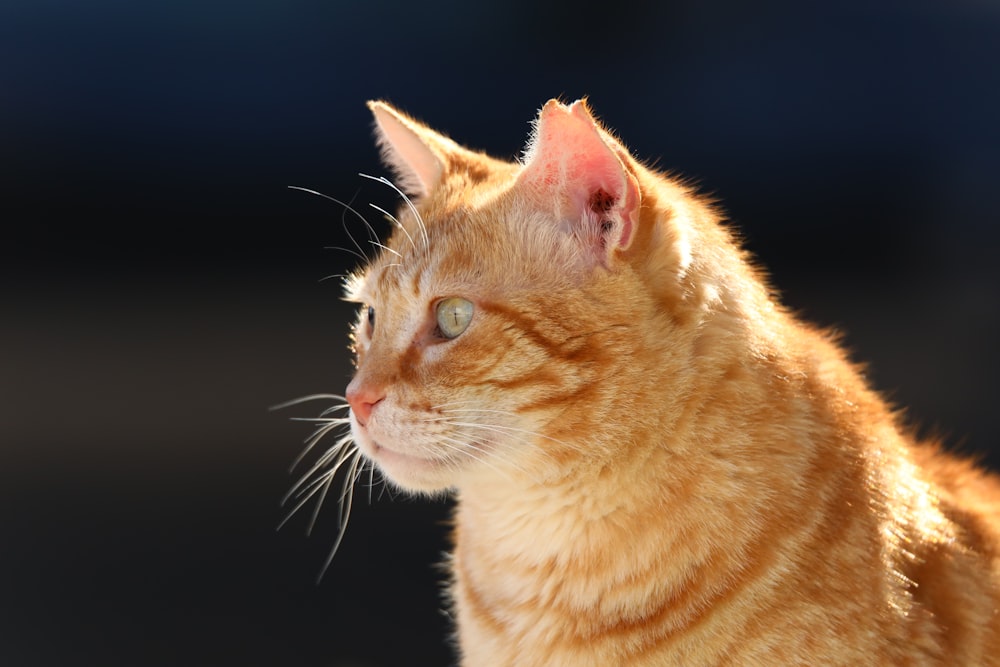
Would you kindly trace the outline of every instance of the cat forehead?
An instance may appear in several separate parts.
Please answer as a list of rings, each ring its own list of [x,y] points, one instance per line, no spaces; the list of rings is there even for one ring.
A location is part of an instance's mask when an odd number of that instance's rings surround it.
[[[366,302],[396,299],[408,300],[412,298],[424,299],[449,295],[494,293],[498,280],[491,278],[491,268],[495,263],[495,258],[484,257],[482,252],[457,244],[443,249],[439,243],[437,248],[420,253],[397,255],[385,251],[378,261],[372,263],[359,281],[355,291],[360,300]]]
[[[355,302],[384,304],[395,302],[401,306],[415,298],[422,302],[448,296],[464,296],[475,299],[501,299],[513,290],[532,289],[553,289],[563,273],[558,253],[545,249],[553,246],[544,233],[530,232],[531,220],[520,219],[520,224],[512,224],[507,220],[484,220],[472,216],[429,227],[426,247],[418,238],[387,243],[381,254],[363,270],[351,276],[346,282],[347,299]]]
[[[496,238],[492,243],[482,237],[476,238],[474,223],[458,221],[447,230],[438,226],[432,227],[426,234],[408,235],[399,230],[383,246],[378,256],[360,271],[352,275],[345,284],[348,299],[364,303],[384,302],[393,299],[427,298],[435,295],[473,293],[487,290],[489,268],[496,263],[495,258],[488,256],[496,252]]]

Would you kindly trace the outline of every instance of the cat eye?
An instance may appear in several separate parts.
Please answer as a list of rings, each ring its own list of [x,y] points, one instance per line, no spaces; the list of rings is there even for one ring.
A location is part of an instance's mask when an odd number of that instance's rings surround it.
[[[375,318],[375,309],[370,305],[367,309],[367,321],[370,328],[374,328]]]
[[[464,332],[471,322],[474,308],[471,301],[459,297],[450,297],[440,301],[436,307],[436,317],[438,333],[445,338],[450,339],[455,338]]]

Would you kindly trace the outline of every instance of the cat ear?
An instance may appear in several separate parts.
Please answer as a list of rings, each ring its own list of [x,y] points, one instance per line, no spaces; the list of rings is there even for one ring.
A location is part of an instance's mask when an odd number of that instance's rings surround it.
[[[395,173],[397,184],[403,191],[412,196],[427,196],[440,181],[445,166],[446,154],[455,145],[451,140],[431,130],[382,101],[369,101],[368,106],[375,118],[376,139],[385,164]]]
[[[628,159],[626,150],[597,124],[583,99],[568,106],[551,99],[542,109],[536,122],[534,134],[525,153],[525,166],[519,178],[521,183],[535,193],[539,201],[553,203],[556,219],[584,241],[600,263],[607,266],[614,251],[627,249],[632,241],[638,220],[640,197],[638,183],[623,161]]]

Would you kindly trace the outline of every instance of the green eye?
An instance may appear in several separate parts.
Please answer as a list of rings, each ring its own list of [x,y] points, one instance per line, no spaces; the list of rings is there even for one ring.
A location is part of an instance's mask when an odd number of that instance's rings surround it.
[[[474,308],[472,302],[459,297],[450,297],[440,301],[436,307],[436,319],[439,332],[444,337],[450,339],[456,338],[466,330],[471,322]]]

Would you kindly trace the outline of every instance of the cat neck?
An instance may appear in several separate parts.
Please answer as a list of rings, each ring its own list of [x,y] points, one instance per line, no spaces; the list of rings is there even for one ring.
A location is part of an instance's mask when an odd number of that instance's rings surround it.
[[[688,369],[700,381],[685,391],[685,405],[665,411],[657,421],[630,419],[606,426],[603,432],[580,435],[581,447],[593,454],[577,458],[557,473],[538,477],[493,475],[458,488],[458,545],[489,551],[490,559],[563,564],[580,559],[611,564],[626,543],[634,547],[642,535],[656,535],[659,542],[649,559],[663,559],[665,548],[672,551],[679,570],[687,559],[706,559],[714,544],[693,542],[692,535],[727,535],[724,549],[739,549],[740,540],[752,540],[765,504],[818,454],[807,447],[774,445],[771,450],[749,441],[746,422],[754,416],[733,412],[731,392],[750,392],[752,385],[774,385],[773,376],[789,375],[769,367],[780,362],[757,359]],[[789,386],[784,407],[790,420],[809,411],[810,406],[794,396],[806,393]],[[647,371],[644,378],[638,373],[634,393],[650,391],[662,381]],[[619,563],[622,568],[642,569],[646,564],[632,552]],[[651,520],[663,524],[655,531],[642,530]],[[725,336],[714,333],[712,345],[725,344]],[[689,344],[702,345],[696,337]]]

